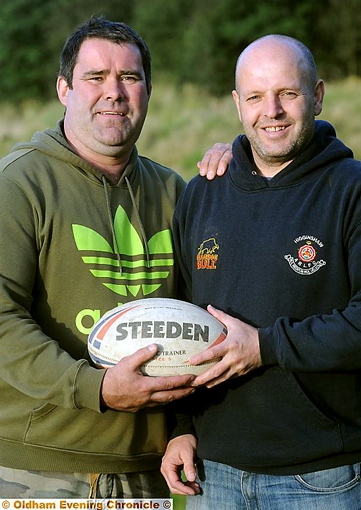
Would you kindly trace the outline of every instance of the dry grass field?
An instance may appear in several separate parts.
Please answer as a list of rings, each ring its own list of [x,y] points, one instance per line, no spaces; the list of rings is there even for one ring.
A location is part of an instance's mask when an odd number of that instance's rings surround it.
[[[138,144],[139,152],[176,170],[187,180],[197,172],[196,163],[210,146],[217,141],[231,141],[241,132],[241,128],[231,94],[221,98],[215,98],[208,95],[203,91],[190,85],[178,89],[165,83],[155,83],[147,120]],[[342,82],[326,84],[326,94],[323,113],[319,118],[326,119],[333,123],[341,140],[353,149],[356,158],[361,160],[361,79],[351,78]],[[55,100],[48,103],[34,102],[13,106],[5,103],[1,103],[0,136],[0,157],[5,156],[15,142],[29,140],[35,131],[54,126],[63,113],[63,106]]]

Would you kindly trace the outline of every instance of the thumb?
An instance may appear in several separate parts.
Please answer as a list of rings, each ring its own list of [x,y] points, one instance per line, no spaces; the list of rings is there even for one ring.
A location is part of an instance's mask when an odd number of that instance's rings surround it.
[[[157,344],[151,344],[147,346],[137,350],[137,351],[127,357],[128,359],[128,363],[129,363],[135,368],[139,367],[146,362],[150,360],[156,355],[158,351],[158,347]]]
[[[190,462],[191,463],[185,463],[183,467],[183,470],[186,477],[189,482],[193,482],[196,481],[197,476],[197,472],[194,463]]]
[[[225,324],[225,321],[228,315],[224,312],[216,308],[209,304],[207,307],[207,311],[213,316],[217,319],[224,324]]]

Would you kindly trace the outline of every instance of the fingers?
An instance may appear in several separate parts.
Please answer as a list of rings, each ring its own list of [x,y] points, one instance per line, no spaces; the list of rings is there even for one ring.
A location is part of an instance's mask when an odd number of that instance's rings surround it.
[[[209,389],[221,383],[226,381],[235,376],[234,370],[229,367],[227,362],[222,363],[222,360],[213,367],[197,377],[193,383],[194,387],[196,388],[199,386],[205,386]]]
[[[195,387],[202,385],[210,388],[233,377],[242,376],[253,370],[262,366],[262,361],[260,351],[258,332],[256,328],[209,305],[207,309],[211,314],[225,325],[228,331],[227,336],[224,341],[207,349],[201,353],[193,356],[189,360],[190,363],[196,365],[209,361],[220,359],[215,365],[211,367],[205,372],[197,377],[192,384]]]
[[[102,384],[101,393],[102,403],[108,407],[122,411],[135,412],[145,407],[153,407],[156,405],[163,405],[178,399],[186,397],[196,390],[190,385],[196,377],[191,374],[171,376],[153,377],[143,375],[140,369],[141,365],[152,358],[157,353],[157,344],[152,344],[144,348],[140,349],[133,354],[124,358],[116,365],[106,370]]]
[[[195,375],[191,374],[183,374],[185,375],[166,376],[162,376],[154,377],[146,376],[149,384],[153,391],[165,391],[190,385],[195,378]]]
[[[195,375],[189,374],[187,375],[156,377],[147,377],[147,383],[149,384],[149,388],[151,392],[151,403],[158,404],[167,404],[175,400],[191,395],[196,389],[191,385],[195,379]]]
[[[162,468],[163,475],[172,494],[180,494],[184,496],[194,496],[195,494],[199,494],[200,490],[197,482],[183,481],[180,477],[177,470],[171,471],[164,473]]]
[[[202,159],[197,165],[199,169],[199,175],[204,176],[209,180],[214,179],[217,175],[222,176],[226,172],[230,162],[232,158],[232,148],[231,144],[221,143],[216,143],[206,152]]]
[[[217,360],[225,354],[225,346],[223,345],[224,341],[212,347],[208,348],[202,352],[191,357],[190,356],[189,363],[192,365],[197,365],[208,361]],[[217,319],[225,325],[226,325],[227,319],[231,317],[219,310],[210,305],[207,306],[207,311],[213,315]],[[210,373],[212,369],[208,369],[207,373]],[[198,375],[197,380],[200,379]],[[220,365],[219,363],[216,365]]]
[[[164,391],[156,391],[151,394],[149,406],[154,405],[167,404],[190,395],[195,392],[195,387],[189,387]]]
[[[172,483],[170,479],[167,483],[170,490],[173,494],[188,496],[192,496],[200,493],[199,485],[197,483],[185,482],[184,482],[180,480],[176,480]]]
[[[161,471],[170,489],[173,494],[189,495],[191,496],[200,493],[199,484],[195,481],[197,475],[194,463],[196,448],[196,441],[195,437],[189,434],[172,439],[169,443],[165,454],[162,460]],[[181,474],[182,468],[187,479],[186,481],[182,481]]]
[[[224,358],[217,362],[215,365],[196,377],[192,384],[196,388],[203,385],[210,388],[218,384],[227,380],[233,376],[235,372],[233,366],[230,366],[228,359]],[[213,359],[217,356],[212,356],[212,354],[209,355],[213,357],[209,359]],[[194,361],[196,365],[197,364],[195,359]],[[203,360],[200,362],[204,362]]]
[[[118,365],[122,364],[127,370],[134,371],[140,370],[140,368],[145,362],[149,361],[157,354],[158,350],[157,344],[151,344],[138,350],[134,353],[124,358]],[[185,374],[184,375],[166,376],[155,376],[150,378],[153,382],[152,387],[154,391],[163,390],[168,390],[179,387],[189,385],[195,377],[193,374]]]

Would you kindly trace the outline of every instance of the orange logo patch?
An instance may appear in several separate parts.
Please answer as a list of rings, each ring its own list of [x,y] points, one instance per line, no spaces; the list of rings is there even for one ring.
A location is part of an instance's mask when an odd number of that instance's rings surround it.
[[[214,253],[219,250],[219,245],[217,244],[216,239],[212,237],[206,240],[201,243],[198,249],[196,260],[196,265],[197,269],[216,269],[216,265],[218,258],[218,254]]]

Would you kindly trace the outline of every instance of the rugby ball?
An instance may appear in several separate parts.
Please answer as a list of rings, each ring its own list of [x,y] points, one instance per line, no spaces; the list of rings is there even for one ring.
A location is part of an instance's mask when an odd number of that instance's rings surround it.
[[[191,374],[199,375],[216,363],[217,360],[196,366],[190,365],[188,361],[191,356],[200,352],[223,341],[227,334],[227,330],[223,324],[202,308],[191,303],[169,298],[148,298],[127,303],[108,311],[94,326],[88,337],[88,348],[89,354],[96,366],[104,368],[114,366],[124,357],[132,354],[139,349],[155,342],[158,346],[158,351],[154,358],[140,368],[145,375],[156,376]]]

